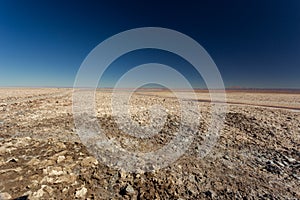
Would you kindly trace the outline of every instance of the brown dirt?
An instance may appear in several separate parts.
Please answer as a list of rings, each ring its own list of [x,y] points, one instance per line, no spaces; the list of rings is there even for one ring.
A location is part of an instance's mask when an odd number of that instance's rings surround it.
[[[229,106],[226,116],[225,125],[218,141],[212,150],[205,158],[201,159],[197,156],[199,152],[198,146],[202,141],[209,122],[211,104],[207,102],[196,102],[201,108],[201,114],[199,131],[195,136],[194,141],[186,153],[168,167],[149,172],[131,173],[111,168],[96,160],[81,142],[75,131],[72,112],[72,101],[71,90],[65,89],[22,90],[14,97],[14,89],[1,89],[2,94],[8,92],[13,95],[0,95],[0,199],[12,198],[35,199],[300,199],[300,113],[290,110],[248,106],[235,104]],[[158,148],[167,143],[173,137],[172,133],[178,128],[178,103],[163,92],[156,92],[156,96],[136,95],[132,97],[134,108],[132,113],[133,119],[142,123],[146,115],[141,108],[158,103],[168,108],[168,119],[161,133],[147,140],[137,139],[122,134],[117,127],[109,109],[110,92],[101,91],[97,93],[98,110],[97,119],[105,130],[108,137],[113,137],[125,148],[132,151],[151,151]],[[258,96],[253,94],[252,104],[257,104],[257,100],[267,102],[270,107],[275,106],[280,107],[291,100],[291,96],[268,94]],[[251,92],[246,98],[244,94],[228,94],[230,100],[244,104],[251,103]],[[300,97],[293,93],[294,100]],[[297,101],[289,104],[298,105]]]

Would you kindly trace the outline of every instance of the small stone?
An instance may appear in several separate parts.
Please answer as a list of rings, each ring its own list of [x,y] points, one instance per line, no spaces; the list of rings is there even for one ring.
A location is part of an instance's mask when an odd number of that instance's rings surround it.
[[[98,163],[97,159],[96,159],[92,157],[87,157],[83,159],[81,163],[81,166],[85,167],[94,166],[98,164]]]
[[[196,183],[197,182],[195,178],[195,175],[191,174],[189,176],[189,181],[193,183]]]
[[[297,176],[297,174],[292,174],[293,177],[299,180],[300,180],[300,176]]]
[[[9,158],[11,159],[7,160],[7,164],[9,162],[17,163],[18,161],[18,159],[16,158]]]
[[[68,184],[77,184],[76,180],[76,176],[75,175],[71,173],[72,174],[68,174],[61,176],[57,177],[54,182],[55,183],[62,183],[64,182]]]
[[[136,173],[139,174],[144,174],[145,172],[143,170],[139,169],[138,168]]]
[[[44,176],[44,177],[41,181],[41,183],[45,183],[43,182],[49,183],[53,183],[54,182],[54,178],[46,176]]]
[[[45,192],[44,193],[43,188],[40,188],[38,191],[33,193],[32,197],[39,199],[43,196]]]
[[[205,192],[205,195],[211,198],[215,198],[216,195],[214,191],[210,190],[209,190]]]
[[[59,176],[65,174],[66,174],[66,172],[61,170],[57,170],[53,169],[53,170],[49,172],[49,176]]]
[[[53,188],[47,185],[42,185],[42,187],[51,197],[53,193]]]
[[[65,188],[61,191],[64,193],[66,193],[69,189],[70,188]]]
[[[282,163],[286,166],[290,165],[285,161],[282,161]]]
[[[267,161],[265,168],[267,171],[275,174],[281,174],[281,170],[277,165],[276,166],[272,160],[268,160],[270,161]]]
[[[289,163],[292,163],[296,161],[296,159],[290,157],[284,156]]]
[[[85,198],[87,191],[88,190],[84,187],[83,187],[79,190],[77,190],[75,196],[78,198]]]
[[[120,178],[124,178],[122,179],[126,178],[126,172],[122,170],[118,173],[120,174]]]
[[[128,184],[125,190],[127,194],[134,194],[135,192],[133,187],[129,184]]]
[[[7,200],[12,198],[10,194],[6,192],[2,193],[0,193],[0,199],[3,200]]]
[[[60,149],[66,149],[66,145],[60,142],[58,142],[57,145]]]
[[[276,164],[281,167],[285,167],[286,166],[282,163],[278,161],[275,161]]]
[[[194,184],[188,183],[186,186],[187,190],[191,195],[192,193],[192,195],[197,193],[197,189]]]
[[[229,160],[229,156],[228,155],[224,155],[223,157],[225,160]]]
[[[65,161],[65,156],[58,156],[57,161],[57,163],[61,163],[64,159]]]
[[[28,191],[22,194],[24,195],[21,196],[32,196],[32,191],[28,190],[30,191]]]

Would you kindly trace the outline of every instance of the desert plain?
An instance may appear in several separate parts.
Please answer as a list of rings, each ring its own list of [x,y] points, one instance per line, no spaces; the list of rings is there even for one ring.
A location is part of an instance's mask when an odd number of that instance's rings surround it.
[[[226,90],[226,101],[222,100],[211,102],[209,91],[199,90],[194,97],[190,98],[189,91],[178,91],[188,97],[184,101],[199,107],[200,113],[193,141],[184,153],[179,158],[162,168],[153,167],[143,171],[131,172],[109,166],[98,158],[83,144],[76,131],[72,106],[73,89],[57,88],[1,88],[0,93],[0,199],[182,199],[300,199],[300,91],[270,90]],[[165,123],[159,133],[150,138],[136,138],[121,131],[112,114],[111,105],[112,90],[107,89],[101,89],[96,92],[95,98],[96,106],[96,120],[103,129],[108,138],[117,142],[121,147],[130,151],[150,152],[158,149],[170,142],[181,125],[180,104],[171,91],[156,89],[137,90],[130,98],[130,118],[142,126],[149,124],[149,113],[148,108],[153,105],[159,105],[165,109],[166,117]],[[204,157],[199,157],[199,145],[205,141],[206,133],[211,124],[211,109],[215,104],[226,105],[226,110],[218,114],[224,118],[223,126],[214,145]]]

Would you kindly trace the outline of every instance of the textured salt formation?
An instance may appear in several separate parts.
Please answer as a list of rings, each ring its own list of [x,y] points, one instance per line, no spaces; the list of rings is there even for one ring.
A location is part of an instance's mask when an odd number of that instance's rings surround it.
[[[217,199],[251,198],[262,199],[300,199],[300,154],[299,150],[300,140],[300,113],[284,109],[277,109],[239,105],[230,105],[225,115],[226,119],[224,128],[216,144],[210,153],[203,159],[199,159],[199,146],[204,140],[206,131],[210,125],[210,102],[191,102],[197,104],[201,110],[199,118],[200,125],[193,141],[186,152],[177,161],[162,169],[153,169],[148,172],[140,171],[136,173],[132,173],[107,167],[103,162],[99,162],[86,148],[81,142],[75,130],[72,112],[72,95],[71,90],[63,89],[48,89],[32,90],[18,89],[14,97],[14,89],[1,89],[0,120],[0,198],[5,199],[22,197],[32,199],[132,199],[202,199],[206,198]],[[146,109],[152,105],[159,104],[163,106],[167,115],[166,123],[160,133],[149,138],[137,138],[121,132],[112,115],[110,107],[111,92],[107,91],[99,91],[96,96],[97,104],[97,119],[108,138],[113,138],[121,147],[130,151],[148,152],[161,148],[169,142],[180,125],[180,107],[176,99],[170,98],[171,94],[167,92],[154,92],[154,97],[141,93],[132,96],[130,113],[132,119],[141,124],[149,124],[149,113]],[[300,95],[294,94],[286,95],[242,93],[228,93],[228,99],[238,102],[247,103],[263,102],[269,105],[277,105],[292,104],[299,107]],[[203,97],[207,94],[198,93],[199,97]]]

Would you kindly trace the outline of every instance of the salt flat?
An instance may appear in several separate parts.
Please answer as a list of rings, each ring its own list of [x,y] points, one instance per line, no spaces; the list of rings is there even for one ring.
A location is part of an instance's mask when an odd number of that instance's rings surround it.
[[[185,101],[199,108],[198,126],[195,132],[193,141],[185,153],[167,167],[161,169],[154,167],[149,171],[143,171],[132,173],[110,167],[96,158],[82,143],[76,131],[72,109],[72,89],[56,88],[38,88],[34,89],[4,88],[0,91],[0,187],[1,195],[9,195],[13,198],[26,196],[30,199],[46,199],[53,198],[74,199],[110,199],[202,199],[206,198],[219,199],[247,198],[278,199],[300,199],[300,112],[300,94],[296,92],[260,91],[227,91],[225,103],[222,99],[211,102],[208,91],[197,91],[195,97],[191,98],[190,91],[176,91],[186,96]],[[111,90],[98,90],[95,97],[96,103],[96,120],[103,129],[108,138],[114,140],[123,148],[130,152],[151,152],[161,148],[170,142],[182,124],[180,103],[172,92],[164,90],[139,90],[130,97],[130,118],[142,126],[149,125],[150,113],[148,109],[155,105],[163,107],[167,117],[161,131],[152,137],[148,138],[133,137],[122,131],[116,122],[112,112]],[[223,105],[227,102],[227,110],[218,114],[225,117],[224,126],[217,141],[214,146],[205,158],[199,157],[200,145],[205,141],[206,133],[211,124],[211,108],[216,104]],[[127,91],[117,91],[122,94]]]

